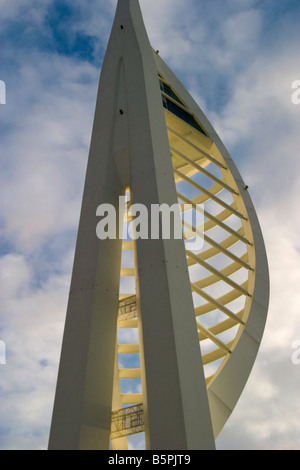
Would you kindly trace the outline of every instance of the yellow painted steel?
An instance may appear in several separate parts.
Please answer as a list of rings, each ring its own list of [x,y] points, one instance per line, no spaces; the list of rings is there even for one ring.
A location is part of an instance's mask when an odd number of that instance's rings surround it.
[[[204,245],[202,250],[196,253],[186,250],[187,264],[191,279],[191,291],[195,297],[195,316],[204,369],[206,373],[206,384],[209,390],[218,375],[228,361],[241,336],[249,315],[255,283],[256,263],[252,230],[246,208],[240,191],[220,151],[212,140],[166,109],[165,116],[167,126],[175,180],[178,192],[178,201],[182,208],[186,204],[190,204],[197,210],[196,205],[204,204],[204,225],[197,228],[182,221],[185,228],[184,236],[187,241],[197,233],[203,235]],[[122,404],[143,404],[143,393],[128,393],[121,393]],[[141,369],[118,368],[119,379],[138,379],[141,375]],[[118,355],[139,354],[139,344],[118,344]],[[118,328],[137,328],[139,323],[131,318],[127,320],[119,316]],[[188,112],[190,116],[194,116],[192,111],[166,94],[161,94]],[[122,268],[121,276],[134,276],[134,268]],[[122,250],[133,250],[133,241],[125,241]],[[215,427],[217,436],[225,420],[223,416]],[[183,104],[183,99],[174,88],[174,91]],[[163,82],[170,86],[166,78],[160,78]],[[224,284],[230,289],[224,293]],[[212,203],[214,204],[213,213],[210,212]],[[202,342],[207,345],[202,351]],[[155,308],[155,298],[152,306]]]

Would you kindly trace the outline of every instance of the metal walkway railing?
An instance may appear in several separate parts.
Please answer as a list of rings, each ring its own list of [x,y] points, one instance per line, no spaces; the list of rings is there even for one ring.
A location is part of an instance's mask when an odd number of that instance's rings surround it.
[[[114,439],[142,432],[144,432],[144,415],[143,404],[135,405],[134,406],[128,407],[112,412],[111,427],[111,439]]]
[[[119,321],[122,321],[137,318],[137,312],[136,295],[131,295],[133,296],[127,297],[119,301],[118,316]]]

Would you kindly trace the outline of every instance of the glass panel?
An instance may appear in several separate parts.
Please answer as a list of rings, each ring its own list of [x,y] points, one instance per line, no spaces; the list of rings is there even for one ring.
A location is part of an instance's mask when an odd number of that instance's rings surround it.
[[[162,82],[160,82],[160,87],[162,91],[175,100],[179,103],[184,106],[184,104],[182,102],[169,86]]]
[[[168,98],[163,98],[163,106],[178,117],[194,128],[199,131],[203,134],[206,135],[206,134],[200,126],[192,116],[174,103],[167,99]]]

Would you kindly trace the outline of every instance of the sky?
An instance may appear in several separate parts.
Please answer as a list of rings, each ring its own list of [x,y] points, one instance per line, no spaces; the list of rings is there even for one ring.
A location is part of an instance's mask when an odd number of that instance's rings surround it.
[[[47,448],[60,351],[83,187],[100,71],[116,7],[116,0],[65,1],[35,0],[0,0],[0,102],[4,103],[2,81],[6,88],[5,104],[0,105],[0,450],[38,450]],[[194,97],[221,137],[247,184],[261,224],[268,256],[271,285],[270,307],[265,332],[256,362],[241,398],[216,443],[219,450],[300,450],[300,411],[299,400],[300,378],[300,244],[299,240],[300,128],[300,105],[294,100],[292,84],[300,78],[299,44],[300,4],[298,0],[139,0],[151,43]]]

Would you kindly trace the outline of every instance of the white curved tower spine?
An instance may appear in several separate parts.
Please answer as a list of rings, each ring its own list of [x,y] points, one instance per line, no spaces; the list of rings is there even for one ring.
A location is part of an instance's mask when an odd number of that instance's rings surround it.
[[[184,87],[160,57],[151,48],[143,22],[138,0],[119,0],[115,19],[101,73],[78,234],[49,444],[49,449],[108,449],[111,441],[112,449],[127,449],[127,435],[145,430],[146,448],[168,450],[215,449],[214,439],[219,434],[236,404],[249,376],[263,335],[269,301],[269,280],[267,259],[260,226],[246,186],[233,161],[211,124]],[[165,204],[169,206],[188,204],[196,211],[204,203],[203,226],[190,226],[183,220],[185,240],[197,233],[204,232],[204,248],[200,251],[189,249],[183,239],[177,239],[174,233],[167,240],[162,237],[125,241],[120,237],[99,240],[96,234],[97,208],[102,204],[109,204],[119,211],[119,197],[130,191],[130,204],[142,204],[151,215],[151,206]],[[136,343],[121,344],[119,330],[132,328],[139,332]],[[135,291],[122,295],[119,283],[123,275],[135,277]],[[121,390],[121,379],[141,380],[141,391]],[[119,356],[139,355],[139,368],[125,367]],[[134,255],[134,268],[123,268],[122,258],[127,249]],[[123,213],[118,219],[117,234],[123,230]]]

